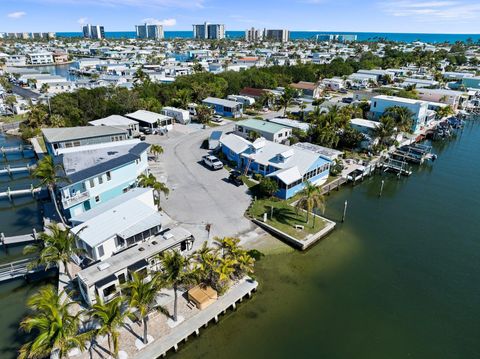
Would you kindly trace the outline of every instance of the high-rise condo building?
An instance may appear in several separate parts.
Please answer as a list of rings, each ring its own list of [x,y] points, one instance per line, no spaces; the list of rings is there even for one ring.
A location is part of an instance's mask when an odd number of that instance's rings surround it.
[[[104,27],[99,25],[92,25],[88,24],[84,26],[83,27],[83,34],[85,38],[96,39],[104,39],[105,37]]]
[[[245,31],[245,40],[248,42],[257,42],[262,40],[263,38],[263,31],[259,29],[256,29],[252,27],[252,28]]]
[[[264,36],[267,40],[279,42],[287,42],[289,41],[290,33],[288,30],[284,29],[271,29],[267,30],[264,30]]]
[[[155,25],[145,24],[143,25],[137,25],[136,28],[136,37],[142,39],[152,39],[156,40],[163,39],[164,37],[164,33],[163,26],[161,25]]]
[[[193,25],[193,37],[196,39],[225,39],[225,28],[224,24],[210,24],[205,22],[204,24]]]

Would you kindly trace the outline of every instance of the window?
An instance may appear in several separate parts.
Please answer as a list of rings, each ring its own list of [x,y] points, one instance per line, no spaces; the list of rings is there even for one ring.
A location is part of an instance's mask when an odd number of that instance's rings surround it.
[[[242,126],[238,126],[238,130],[239,132],[243,132],[243,127]]]
[[[103,257],[105,253],[104,250],[103,245],[101,245],[97,247],[97,252],[99,257]]]
[[[100,197],[99,196],[95,196],[95,201],[96,203],[100,202]]]
[[[279,133],[278,135],[278,139],[279,138],[283,137],[283,133]]]
[[[91,188],[95,187],[95,182],[93,178],[89,180],[90,189]]]
[[[264,172],[265,170],[265,166],[261,164],[259,164],[258,167],[259,171],[260,171]]]
[[[376,104],[376,100],[375,102],[374,100],[373,107],[376,108],[377,102]]]
[[[126,278],[124,273],[122,273],[117,277],[118,279],[120,284],[122,284],[126,282]]]
[[[107,297],[115,293],[116,292],[116,288],[115,284],[113,284],[103,289],[103,293],[104,297]]]
[[[101,174],[98,178],[98,180],[99,184],[103,184],[103,177]]]
[[[107,181],[110,181],[111,179],[111,172],[109,171],[105,173],[107,174],[106,175]]]

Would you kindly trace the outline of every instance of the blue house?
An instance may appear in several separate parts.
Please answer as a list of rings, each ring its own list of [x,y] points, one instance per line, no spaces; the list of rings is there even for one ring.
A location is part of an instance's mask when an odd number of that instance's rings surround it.
[[[213,109],[216,114],[221,116],[230,117],[234,118],[241,117],[243,113],[243,105],[239,102],[228,100],[218,98],[208,97],[202,101],[203,104]]]
[[[148,169],[147,151],[149,145],[138,140],[125,141],[84,147],[79,149],[75,148],[63,153],[57,159],[63,166],[68,182],[59,188],[62,206],[67,218],[74,217],[114,198],[136,186],[138,176],[143,173],[147,173]]]
[[[303,190],[305,181],[308,181],[315,185],[319,185],[325,182],[328,178],[331,161],[319,154],[309,150],[268,141],[263,138],[260,138],[252,142],[234,134],[230,134],[221,138],[221,146],[223,154],[231,161],[235,162],[240,170],[247,171],[260,174],[271,178],[277,182],[279,189],[275,196],[284,199],[288,199]]]

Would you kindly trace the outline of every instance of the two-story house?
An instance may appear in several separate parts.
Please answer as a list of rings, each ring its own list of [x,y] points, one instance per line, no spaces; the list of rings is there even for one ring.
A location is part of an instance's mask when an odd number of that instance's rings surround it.
[[[83,255],[90,261],[102,261],[138,242],[147,240],[158,234],[170,219],[159,212],[154,202],[153,190],[149,188],[141,188],[137,187],[107,202],[101,204],[89,211],[70,219],[74,226],[71,230],[76,236],[77,247],[85,250]]]
[[[58,160],[63,166],[68,182],[61,185],[59,189],[63,209],[67,217],[74,217],[116,197],[132,188],[136,187],[137,178],[140,174],[148,172],[147,150],[149,145],[138,140],[127,140],[129,141],[112,142],[74,148],[64,149]]]
[[[429,109],[429,102],[418,100],[398,97],[394,96],[379,95],[371,98],[370,111],[374,120],[379,120],[382,115],[384,114],[387,109],[396,106],[408,108],[412,114],[412,131],[415,132],[428,125],[435,117],[435,112]]]

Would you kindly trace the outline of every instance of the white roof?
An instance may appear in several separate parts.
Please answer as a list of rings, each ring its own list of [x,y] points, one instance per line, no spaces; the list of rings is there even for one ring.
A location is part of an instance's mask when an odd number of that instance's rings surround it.
[[[302,174],[301,174],[296,166],[293,167],[281,170],[275,172],[275,176],[278,178],[287,185],[288,185],[298,180],[303,178]]]
[[[376,121],[373,121],[360,118],[355,118],[350,120],[350,123],[354,125],[363,127],[373,129],[379,126],[380,123]]]
[[[129,125],[138,124],[138,122],[134,120],[118,115],[113,115],[100,119],[91,121],[88,123],[94,126],[127,126]]]
[[[241,153],[245,151],[252,144],[249,141],[239,136],[234,135],[230,134],[230,135],[223,136],[220,141],[221,143],[236,153]]]
[[[153,124],[158,122],[159,120],[170,119],[171,119],[171,117],[153,112],[144,110],[137,110],[137,111],[124,115],[127,117],[136,120]]]
[[[299,174],[304,175],[313,165],[318,159],[322,159],[326,163],[330,162],[320,155],[311,151],[285,145],[261,139],[263,146],[259,148],[254,147],[254,144],[234,134],[228,134],[220,142],[230,149],[244,157],[249,158],[260,164],[267,166],[271,166],[279,170],[283,170],[295,167]],[[292,170],[288,174],[290,177],[295,172]],[[277,176],[278,171],[269,174]],[[258,138],[255,142],[259,142]]]
[[[398,102],[408,104],[415,104],[424,103],[425,101],[418,100],[414,99],[405,98],[393,96],[383,95],[373,96],[372,100],[382,100]]]
[[[134,232],[130,229],[141,226],[143,222],[153,227],[156,224],[161,225],[164,219],[154,206],[150,206],[136,198],[133,198],[114,207],[108,208],[102,213],[70,229],[74,234],[78,233],[78,237],[92,248],[97,246],[109,239],[117,235],[121,235],[126,234],[130,235]]]
[[[236,106],[241,105],[241,103],[234,101],[223,99],[211,97],[209,97],[205,99],[201,102],[206,103],[217,104],[226,107],[235,108]]]

